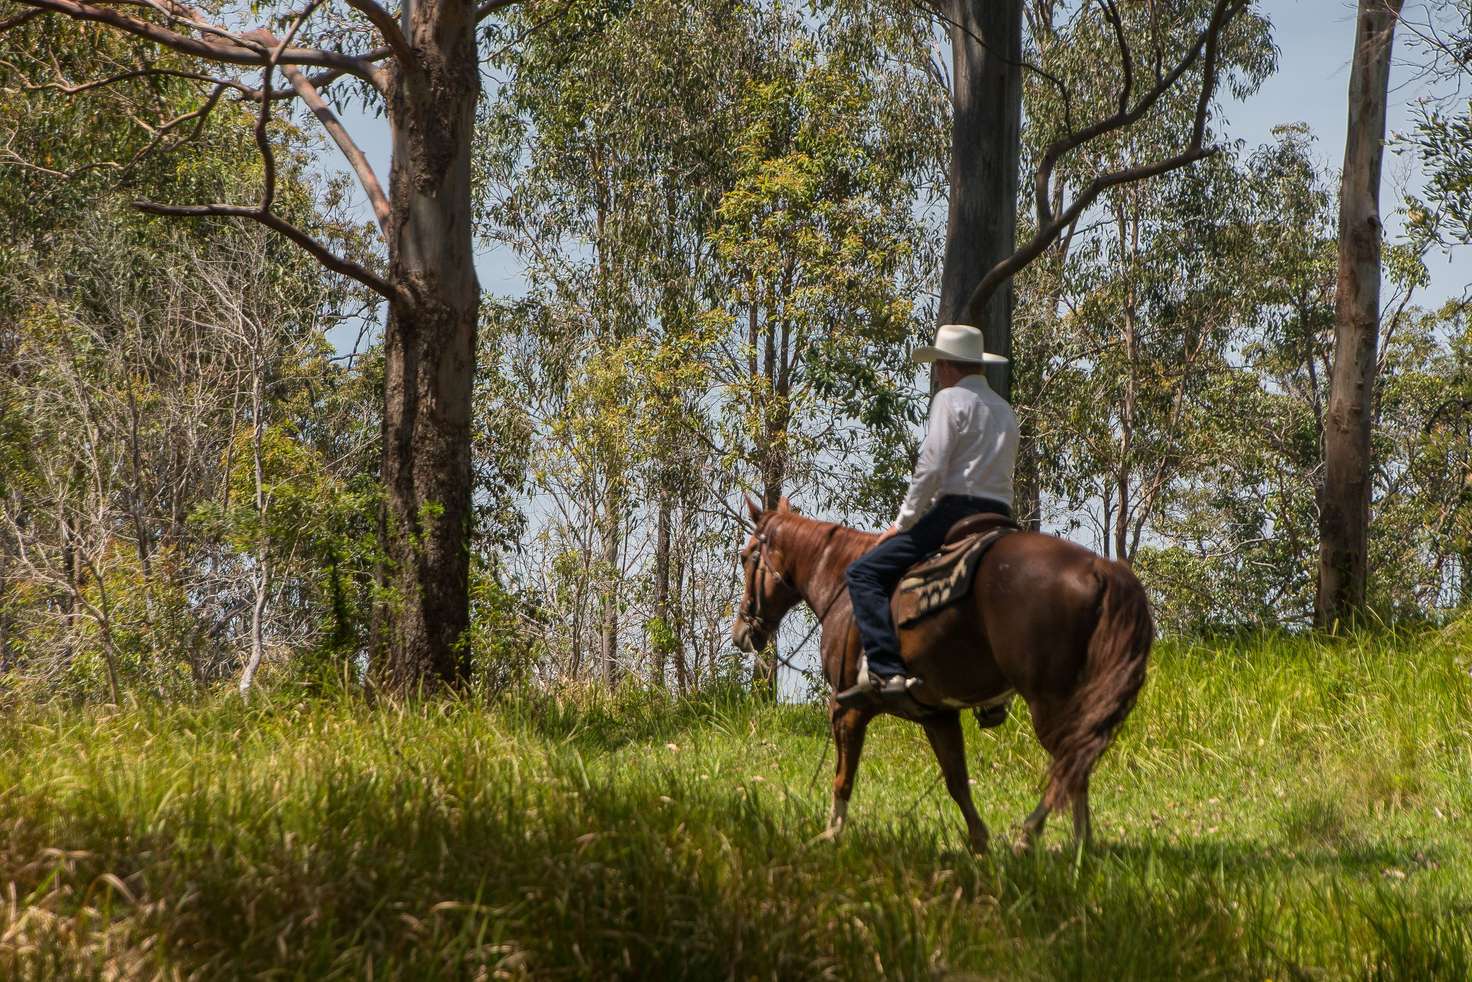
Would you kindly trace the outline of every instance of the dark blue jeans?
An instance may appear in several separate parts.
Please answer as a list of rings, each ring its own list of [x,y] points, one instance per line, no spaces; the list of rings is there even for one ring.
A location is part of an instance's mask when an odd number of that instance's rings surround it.
[[[863,555],[848,567],[846,574],[855,619],[872,676],[885,677],[905,674],[890,605],[893,592],[907,570],[917,562],[939,549],[950,527],[959,520],[975,513],[990,512],[1010,515],[1010,510],[1000,502],[982,498],[948,495],[943,497],[909,529],[900,532]]]

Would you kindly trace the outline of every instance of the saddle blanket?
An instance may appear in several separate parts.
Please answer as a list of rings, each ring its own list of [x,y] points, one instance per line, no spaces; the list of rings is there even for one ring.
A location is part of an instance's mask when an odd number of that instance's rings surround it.
[[[965,520],[966,528],[957,528],[938,552],[912,567],[900,582],[894,595],[892,609],[896,625],[904,627],[945,608],[968,596],[979,565],[992,546],[1002,537],[1018,530],[1016,525],[1002,516],[988,515]]]

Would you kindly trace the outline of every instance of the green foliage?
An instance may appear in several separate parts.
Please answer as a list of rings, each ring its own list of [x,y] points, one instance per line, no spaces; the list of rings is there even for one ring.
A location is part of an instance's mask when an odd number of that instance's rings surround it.
[[[0,972],[12,978],[186,975],[416,978],[503,974],[512,977],[935,977],[972,974],[1013,978],[1464,978],[1472,951],[1466,918],[1471,835],[1472,633],[1456,630],[1332,641],[1265,635],[1212,644],[1160,645],[1141,702],[1092,783],[1097,848],[1077,859],[1057,821],[1036,855],[972,858],[920,728],[879,719],[868,740],[844,840],[816,842],[827,808],[828,732],[821,707],[760,704],[731,687],[682,701],[644,690],[543,692],[500,701],[367,706],[357,699],[221,701],[169,706],[151,701],[117,710],[14,706],[0,721],[0,873],[16,894],[0,914]],[[1035,803],[1043,759],[1023,718],[995,731],[970,730],[979,807],[999,836]]]
[[[1018,342],[1034,356],[1021,360],[1016,391],[1029,441],[1021,474],[1034,477],[1054,527],[1081,531],[1102,549],[1131,558],[1151,591],[1158,619],[1168,630],[1215,631],[1232,626],[1305,622],[1312,614],[1317,563],[1317,503],[1333,336],[1336,271],[1335,207],[1330,178],[1318,170],[1312,134],[1292,125],[1243,160],[1225,152],[1193,169],[1119,196],[1103,213],[1111,234],[1079,234],[1063,256],[1026,273],[1019,285]],[[1412,301],[1427,284],[1423,243],[1386,243],[1387,308],[1381,331],[1371,529],[1372,605],[1383,620],[1439,618],[1466,602],[1466,461],[1454,434],[1465,434],[1466,324],[1459,307],[1422,311]]]
[[[860,524],[889,517],[908,472],[920,400],[905,350],[932,327],[949,103],[935,20],[906,8],[855,0],[805,7],[761,0],[527,0],[487,23],[479,41],[500,81],[480,110],[476,163],[480,233],[523,261],[527,295],[484,302],[473,431],[475,623],[466,641],[482,690],[627,670],[692,690],[743,671],[729,647],[735,490],[783,495]],[[238,225],[159,221],[133,212],[131,199],[253,200],[262,177],[249,108],[229,95],[204,124],[191,124],[208,86],[184,77],[131,77],[140,65],[189,70],[189,59],[59,18],[40,18],[0,37],[0,221],[11,231],[0,245],[0,359],[16,369],[0,378],[0,648],[11,675],[87,696],[121,686],[176,695],[227,677],[239,663],[252,585],[269,581],[268,672],[279,685],[354,677],[365,645],[376,567],[379,354],[343,368],[319,336],[363,299],[278,238],[252,239]],[[1158,180],[1114,189],[1017,283],[1015,397],[1023,423],[1022,497],[1059,529],[1136,563],[1166,629],[1208,633],[1301,620],[1310,607],[1334,279],[1334,198],[1306,128],[1288,126],[1255,152],[1237,148]],[[1472,198],[1466,112],[1448,103],[1425,108],[1408,143],[1429,173],[1425,200],[1409,203],[1410,241],[1385,248],[1390,293],[1377,402],[1372,594],[1385,620],[1443,619],[1472,599],[1472,343],[1463,309],[1418,310],[1427,247],[1466,240]],[[1028,5],[1024,163],[1069,128],[1115,111],[1121,66],[1107,6]],[[1136,165],[1183,141],[1194,114],[1193,85],[1179,85],[1135,125],[1067,153],[1045,193],[1063,199],[1101,171]],[[340,213],[344,185],[306,179],[314,147],[278,113],[279,210],[358,255],[362,230]],[[1184,0],[1119,8],[1137,55],[1137,86],[1193,40],[1212,4]],[[1278,64],[1267,21],[1249,10],[1223,39],[1224,96],[1248,96]],[[229,344],[204,329],[224,326],[234,296],[264,317]],[[128,76],[72,98],[44,80],[83,81],[116,73]],[[232,282],[226,298],[196,286],[213,275]],[[1335,816],[1306,802],[1303,828]]]
[[[0,257],[25,251],[42,233],[77,222],[108,197],[170,197],[191,201],[224,199],[260,178],[259,162],[251,141],[252,113],[243,105],[223,103],[202,127],[166,124],[194,110],[204,98],[198,82],[161,76],[127,79],[80,94],[61,94],[56,82],[76,84],[149,67],[188,71],[195,66],[183,56],[137,43],[118,32],[99,30],[63,17],[48,16],[5,32],[0,43],[0,130],[9,160],[0,170],[0,214],[9,233],[0,247]],[[155,222],[138,214],[134,220],[141,226]]]
[[[470,647],[472,688],[491,697],[502,695],[509,691],[523,691],[534,681],[532,673],[546,655],[536,634],[537,622],[543,612],[533,598],[503,582],[504,572],[477,564],[472,566]]]
[[[277,656],[294,647],[302,671],[321,656],[339,667],[362,642],[376,491],[366,473],[374,460],[360,408],[374,400],[360,373],[339,368],[321,332],[346,318],[359,296],[290,243],[240,223],[161,220],[140,214],[132,200],[251,200],[259,194],[262,171],[249,108],[227,97],[203,120],[191,114],[207,101],[209,87],[178,76],[138,76],[141,68],[190,71],[189,59],[58,17],[41,17],[0,37],[0,137],[9,158],[0,169],[0,260],[11,273],[0,284],[0,420],[0,633],[9,686],[33,686],[43,693],[118,696],[117,687],[179,696],[233,673],[252,608],[241,593],[265,560],[273,569],[265,639]],[[311,183],[304,174],[313,149],[285,118],[275,121],[278,213],[330,240],[356,247],[356,229],[330,211],[340,185]],[[262,425],[264,509],[256,505],[252,458],[254,421]],[[114,76],[118,79],[68,96],[56,87]],[[252,414],[252,377],[261,401]]]
[[[525,5],[507,29],[537,28],[502,54],[508,78],[481,116],[482,234],[515,250],[525,264],[526,298],[487,302],[480,382],[487,399],[477,444],[488,551],[506,557],[518,531],[535,555],[502,564],[507,576],[544,597],[559,636],[547,654],[567,672],[607,664],[610,649],[669,658],[681,685],[724,662],[732,522],[718,500],[736,486],[793,493],[855,513],[888,512],[901,489],[916,406],[904,350],[921,327],[937,227],[915,204],[936,178],[944,94],[931,77],[924,31],[840,14],[744,0],[696,6],[652,2]]]
[[[1472,103],[1447,106],[1429,103],[1414,108],[1414,129],[1400,140],[1399,151],[1412,153],[1426,170],[1424,200],[1413,196],[1407,211],[1408,225],[1413,236],[1445,246],[1472,243]],[[1455,40],[1465,45],[1470,34],[1464,34]],[[1463,29],[1472,33],[1472,20]]]
[[[736,463],[755,467],[761,491],[804,485],[839,508],[887,516],[903,491],[915,407],[906,349],[930,328],[914,298],[932,282],[920,263],[938,230],[916,214],[921,182],[933,176],[939,126],[929,127],[925,89],[877,63],[881,50],[832,45],[799,35],[799,40],[776,52],[742,92],[740,117],[746,122],[732,146],[735,162],[732,186],[721,197],[711,238],[727,279],[722,307],[728,333],[742,340],[746,365],[727,365],[720,374],[732,380],[724,429]],[[882,126],[886,106],[903,92],[921,103],[922,111],[905,125]]]

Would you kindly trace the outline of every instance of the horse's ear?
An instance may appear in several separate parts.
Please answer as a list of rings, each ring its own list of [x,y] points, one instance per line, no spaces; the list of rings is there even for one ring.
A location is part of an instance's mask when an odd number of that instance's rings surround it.
[[[792,512],[796,511],[791,505],[788,497],[784,495],[780,498],[777,511],[788,512]]]
[[[760,504],[748,494],[745,497],[748,510],[753,521],[759,521],[761,517],[763,510]]]

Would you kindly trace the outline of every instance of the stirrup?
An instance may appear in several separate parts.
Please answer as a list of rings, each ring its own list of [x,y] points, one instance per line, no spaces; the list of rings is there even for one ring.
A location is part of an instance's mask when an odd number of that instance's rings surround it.
[[[1011,698],[1009,697],[995,705],[974,707],[973,711],[978,727],[982,729],[993,728],[1003,725],[1008,717]]]

